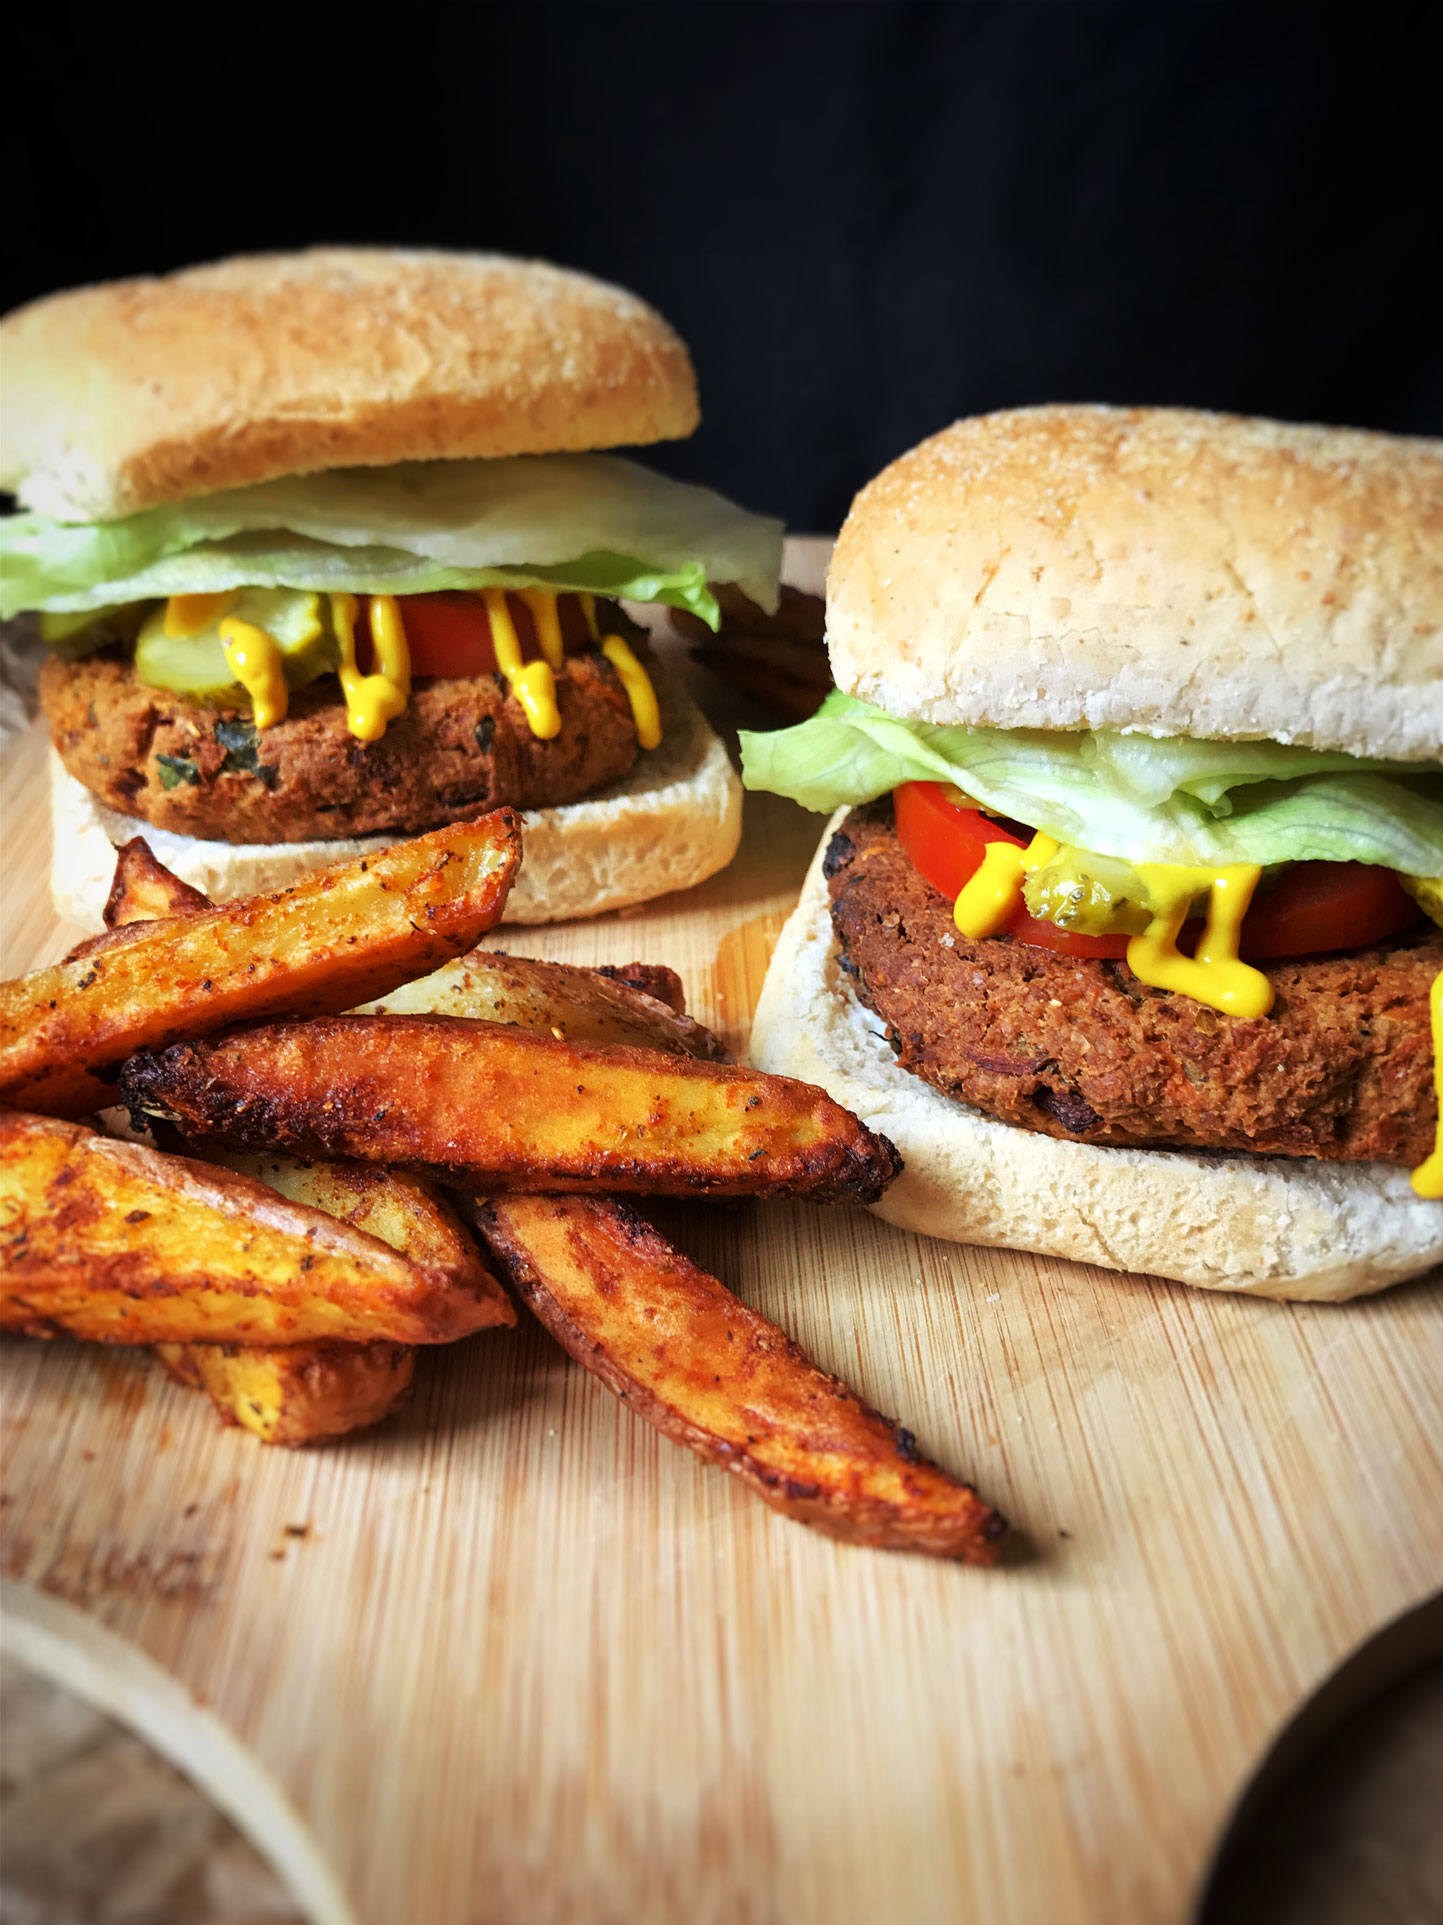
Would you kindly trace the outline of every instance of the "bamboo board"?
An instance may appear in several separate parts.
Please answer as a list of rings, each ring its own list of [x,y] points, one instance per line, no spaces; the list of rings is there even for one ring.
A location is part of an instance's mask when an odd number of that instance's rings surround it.
[[[987,1493],[1024,1533],[1026,1555],[991,1574],[839,1546],[769,1513],[730,1480],[649,1431],[530,1324],[426,1358],[413,1405],[381,1432],[323,1452],[267,1452],[137,1355],[15,1341],[5,1345],[3,1556],[9,1645],[127,1717],[206,1784],[275,1859],[318,1919],[369,1925],[751,1924],[1168,1922],[1187,1919],[1228,1812],[1281,1725],[1348,1653],[1443,1580],[1443,1279],[1340,1307],[1284,1306],[901,1234],[860,1212],[780,1205],[667,1211],[667,1232]],[[586,926],[504,932],[503,947],[584,962],[667,961],[682,972],[696,1014],[741,1045],[769,952],[818,834],[819,821],[775,799],[752,796],[739,861],[699,890]],[[32,733],[4,769],[6,975],[57,955],[71,936],[49,913],[41,740]]]

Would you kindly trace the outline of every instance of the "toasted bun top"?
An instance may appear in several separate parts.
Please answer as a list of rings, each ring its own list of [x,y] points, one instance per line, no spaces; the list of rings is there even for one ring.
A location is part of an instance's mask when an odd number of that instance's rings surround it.
[[[1216,739],[1267,738],[1370,756],[1432,760],[1443,756],[1443,442],[1178,410],[1062,405],[1002,412],[959,422],[900,458],[858,494],[840,537],[829,574],[828,628],[837,685],[896,714],[930,722],[1052,729],[1101,728]]]
[[[635,296],[579,273],[505,256],[358,248],[321,248],[295,254],[243,257],[167,275],[74,290],[16,310],[0,326],[6,390],[0,449],[0,483],[32,508],[60,520],[108,520],[185,497],[326,468],[428,459],[588,450],[686,436],[699,420],[694,376],[685,345],[661,317]]]

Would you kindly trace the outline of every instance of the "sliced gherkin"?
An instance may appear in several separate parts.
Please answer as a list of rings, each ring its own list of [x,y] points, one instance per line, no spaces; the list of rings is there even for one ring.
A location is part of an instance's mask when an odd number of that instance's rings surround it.
[[[1151,891],[1139,870],[1129,862],[1063,846],[1027,878],[1023,890],[1028,912],[1072,933],[1091,936],[1144,934],[1152,918]]]
[[[1427,915],[1435,922],[1443,927],[1443,878],[1425,878],[1399,874],[1398,880],[1406,891],[1417,901]]]
[[[39,633],[46,645],[65,659],[74,660],[116,643],[132,640],[154,604],[146,602],[133,602],[105,606],[80,612],[42,612],[38,618]]]
[[[312,591],[266,588],[241,589],[204,629],[185,637],[168,636],[165,627],[166,604],[160,604],[145,621],[137,642],[135,662],[138,678],[150,686],[164,687],[194,700],[226,706],[249,707],[250,699],[227,662],[220,630],[221,622],[234,618],[255,625],[273,636],[282,651],[282,670],[288,688],[298,688],[339,667],[339,647],[331,627],[329,604],[325,596]]]

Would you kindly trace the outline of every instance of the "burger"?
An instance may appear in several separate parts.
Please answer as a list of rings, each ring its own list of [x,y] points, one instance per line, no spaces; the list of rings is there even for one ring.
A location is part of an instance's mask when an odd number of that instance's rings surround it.
[[[39,692],[54,744],[55,897],[62,914],[98,923],[118,843],[142,833],[170,869],[217,899],[280,886],[304,870],[508,803],[526,812],[526,865],[508,907],[511,920],[542,921],[616,908],[696,883],[730,861],[740,833],[740,790],[723,746],[649,652],[646,632],[621,604],[667,604],[716,625],[718,582],[775,608],[781,526],[605,450],[689,435],[699,420],[694,374],[682,340],[640,299],[578,273],[502,256],[332,248],[250,258],[59,294],[12,313],[0,328],[6,383],[0,480],[22,509],[0,524],[4,616],[36,617],[47,651]]]
[[[878,1213],[913,1231],[1064,1256],[1202,1285],[1293,1298],[1343,1298],[1422,1273],[1442,1259],[1443,861],[1443,443],[1184,411],[1053,405],[964,420],[906,454],[859,494],[829,569],[827,626],[836,691],[800,726],[744,738],[744,781],[835,814],[766,978],[751,1049],[760,1066],[817,1082],[898,1145],[906,1166]]]

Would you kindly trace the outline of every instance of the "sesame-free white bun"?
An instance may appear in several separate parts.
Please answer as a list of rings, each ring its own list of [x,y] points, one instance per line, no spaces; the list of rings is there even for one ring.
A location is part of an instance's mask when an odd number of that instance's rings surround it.
[[[30,508],[60,521],[105,521],[198,495],[336,467],[602,449],[688,436],[699,422],[695,379],[685,345],[660,315],[628,291],[550,264],[498,255],[384,248],[324,247],[294,253],[253,256],[58,293],[11,313],[0,326],[6,404],[0,424],[0,482]]]
[[[666,682],[664,740],[656,750],[642,753],[628,776],[572,804],[523,812],[523,861],[501,920],[515,924],[555,922],[625,908],[675,890],[690,888],[729,864],[737,849],[741,827],[741,788],[725,747],[682,688]],[[178,835],[108,808],[67,773],[53,749],[50,753],[54,849],[51,884],[56,911],[67,920],[98,930],[114,874],[116,847],[141,835],[166,868],[216,901],[280,889],[301,874],[396,842],[396,834],[297,843],[236,845]]]
[[[898,1227],[955,1241],[1017,1248],[1218,1289],[1286,1299],[1342,1301],[1424,1273],[1443,1260],[1443,1204],[1417,1198],[1402,1167],[1246,1155],[1099,1147],[1020,1130],[945,1096],[898,1066],[877,1019],[859,1003],[840,968],[821,864],[842,810],[827,827],[798,905],[781,934],[766,977],[752,1032],[750,1060],[760,1068],[820,1085],[898,1147],[905,1169],[873,1209]]]
[[[1218,739],[1262,738],[1373,757],[1437,761],[1443,754],[1443,442],[1179,410],[1053,404],[962,420],[901,457],[860,492],[842,529],[828,576],[828,632],[837,686],[908,720],[1014,729],[1103,729]]]

